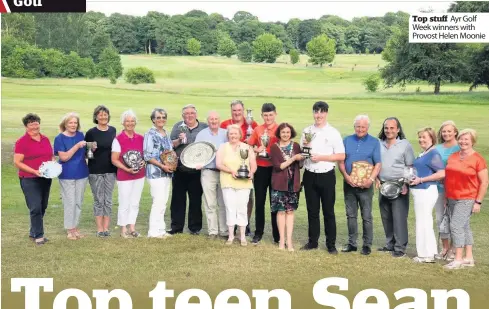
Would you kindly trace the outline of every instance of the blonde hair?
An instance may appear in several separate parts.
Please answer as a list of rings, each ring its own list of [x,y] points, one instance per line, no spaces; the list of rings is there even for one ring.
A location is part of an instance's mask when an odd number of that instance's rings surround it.
[[[437,136],[440,143],[444,143],[445,141],[442,136],[442,131],[444,127],[449,125],[453,126],[455,133],[455,139],[457,139],[459,135],[459,132],[457,127],[456,126],[454,121],[450,120],[449,120],[442,123],[438,132]]]
[[[230,130],[234,129],[238,130],[240,138],[241,140],[242,136],[242,131],[240,127],[236,124],[232,124],[228,126],[227,127],[227,136],[229,140],[229,134]]]
[[[457,140],[462,136],[468,134],[471,138],[473,146],[474,145],[476,144],[477,140],[477,132],[473,129],[467,128],[469,129],[465,129],[461,130],[458,136]]]
[[[430,127],[425,127],[423,128],[418,130],[417,135],[419,136],[420,134],[425,132],[428,133],[428,134],[432,140],[432,145],[435,145],[437,143],[437,139],[436,135],[435,130]]]
[[[60,124],[59,125],[60,132],[62,132],[66,131],[66,125],[72,118],[76,118],[77,122],[77,126],[76,130],[79,131],[80,131],[81,127],[79,115],[77,113],[71,112],[66,114],[65,114],[61,120]]]

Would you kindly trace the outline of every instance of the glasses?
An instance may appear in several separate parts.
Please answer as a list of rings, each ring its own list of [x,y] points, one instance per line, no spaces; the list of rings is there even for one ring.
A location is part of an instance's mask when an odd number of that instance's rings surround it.
[[[166,120],[167,118],[167,116],[158,116],[154,118],[157,120]]]

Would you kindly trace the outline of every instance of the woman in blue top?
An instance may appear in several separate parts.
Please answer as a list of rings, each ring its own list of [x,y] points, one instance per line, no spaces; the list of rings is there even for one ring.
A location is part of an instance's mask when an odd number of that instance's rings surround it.
[[[173,150],[172,142],[164,127],[167,122],[167,113],[164,109],[156,108],[152,112],[150,118],[153,123],[153,127],[144,135],[143,150],[144,148],[144,159],[147,163],[146,172],[146,177],[150,186],[150,192],[153,200],[151,208],[149,224],[148,237],[159,238],[166,238],[172,236],[166,232],[166,227],[164,219],[165,212],[170,192],[170,188],[173,172],[172,167],[164,164],[161,160],[161,154],[165,151],[169,151]]]
[[[436,149],[440,154],[445,167],[448,159],[450,155],[460,150],[457,140],[458,138],[459,132],[454,122],[449,120],[442,123],[442,124],[438,132],[438,142],[441,142],[436,147]],[[447,203],[445,194],[444,185],[441,180],[438,184],[438,199],[435,205],[435,210],[437,227],[439,227],[441,223]],[[453,260],[454,258],[454,250],[450,250],[450,246],[449,241],[450,237],[450,233],[440,233],[440,237],[442,241],[443,248],[441,252],[434,257],[438,259]]]
[[[431,128],[424,128],[418,131],[418,138],[419,144],[423,151],[414,161],[413,166],[417,171],[417,175],[411,182],[411,192],[413,196],[416,220],[416,247],[418,256],[414,258],[414,261],[420,263],[432,263],[437,252],[437,246],[436,239],[433,227],[433,221],[432,212],[438,197],[437,182],[445,177],[445,172],[443,163],[439,152],[435,149],[436,139],[435,131]]]
[[[64,211],[64,227],[67,231],[67,239],[74,240],[85,237],[80,232],[78,228],[84,194],[88,178],[88,167],[85,158],[86,148],[85,150],[86,143],[84,140],[84,135],[80,130],[80,125],[79,116],[74,113],[68,113],[63,118],[59,126],[61,133],[54,139],[54,155],[59,156],[59,162],[62,166],[62,172],[59,176],[59,180]]]

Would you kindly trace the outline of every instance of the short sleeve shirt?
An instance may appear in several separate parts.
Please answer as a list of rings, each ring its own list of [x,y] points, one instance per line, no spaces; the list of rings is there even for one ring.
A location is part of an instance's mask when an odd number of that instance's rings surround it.
[[[304,129],[302,133],[310,132],[316,134],[310,144],[311,150],[311,154],[326,155],[345,153],[345,149],[341,135],[337,129],[327,123],[327,125],[321,128],[312,125]],[[327,172],[335,168],[336,164],[335,162],[328,162],[324,161],[316,162],[312,162],[310,158],[305,160],[304,166],[307,170],[318,173],[322,173]],[[301,141],[301,148],[304,144],[304,134],[302,134]]]
[[[487,168],[487,164],[484,158],[480,154],[476,152],[462,160],[460,158],[460,152],[455,152],[448,158],[447,165],[445,169],[445,189],[446,197],[450,199],[466,199],[475,200],[477,196],[480,184],[478,173]]]
[[[436,149],[434,149],[425,154],[422,154],[415,159],[413,165],[417,172],[417,176],[421,178],[423,177],[427,177],[439,171],[444,169],[444,166],[441,155],[439,153]],[[426,189],[431,185],[435,185],[438,183],[435,181],[430,181],[428,182],[424,182],[411,187],[417,189]]]
[[[85,158],[86,149],[87,148],[83,147],[78,149],[68,161],[63,161],[59,160],[59,162],[62,166],[62,172],[59,176],[59,179],[69,179],[73,180],[82,179],[88,177],[88,167]],[[68,152],[72,148],[79,142],[84,140],[84,134],[78,131],[74,136],[67,136],[62,133],[58,134],[55,138],[54,143],[54,153],[57,157],[60,152]]]
[[[248,125],[245,120],[241,126],[242,136],[240,141],[243,142],[245,142],[248,128]],[[220,126],[222,129],[226,129],[227,131],[227,127],[232,124],[235,124],[232,118],[227,120],[223,121]],[[254,130],[257,126],[258,128],[258,123],[255,121],[253,121],[251,125],[251,128]]]
[[[117,169],[111,162],[111,149],[112,143],[116,136],[116,129],[110,125],[107,130],[103,131],[95,127],[88,130],[85,135],[85,141],[90,142],[97,142],[97,147],[93,154],[93,158],[88,160],[88,166],[90,174],[97,174],[116,173]]]
[[[206,128],[198,133],[195,142],[204,141],[212,143],[215,147],[217,151],[218,150],[222,144],[226,143],[228,141],[227,136],[227,132],[225,129],[219,128],[217,134],[213,135],[210,129],[211,128]],[[216,168],[216,158],[213,158],[215,159],[208,164],[203,168],[214,169]]]
[[[266,150],[269,156],[271,151],[271,146],[277,142],[278,140],[275,134],[278,127],[278,124],[275,123],[271,128],[267,128],[266,124],[261,125],[255,128],[253,132],[248,141],[249,146],[258,146],[256,147],[262,146],[261,136],[263,136],[266,130],[270,140]],[[261,157],[257,155],[256,158],[257,165],[263,167],[268,167],[272,166],[271,160]]]
[[[382,166],[379,175],[379,179],[382,181],[401,179],[404,175],[404,171],[405,167],[413,165],[415,157],[414,156],[414,152],[411,145],[408,140],[404,139],[397,139],[393,145],[391,145],[388,149],[386,141],[380,141],[381,153],[381,162]]]
[[[368,164],[374,165],[381,162],[380,149],[380,145],[378,139],[368,134],[361,138],[354,134],[346,137],[343,141],[345,148],[345,167],[347,174],[351,174],[352,170],[352,163],[359,161],[366,161],[370,163]]]
[[[17,140],[14,147],[14,154],[23,154],[24,158],[22,162],[34,170],[38,170],[41,164],[47,161],[51,161],[53,156],[53,149],[48,138],[40,133],[40,140],[38,141],[35,140],[27,133]],[[18,175],[22,178],[34,178],[39,176],[32,174],[19,170]]]

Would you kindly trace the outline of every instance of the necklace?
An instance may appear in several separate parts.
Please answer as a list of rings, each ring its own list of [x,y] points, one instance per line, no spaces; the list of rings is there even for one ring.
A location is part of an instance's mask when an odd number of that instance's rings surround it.
[[[432,145],[423,152],[418,156],[421,157],[425,155],[425,154],[429,152],[434,145]]]

